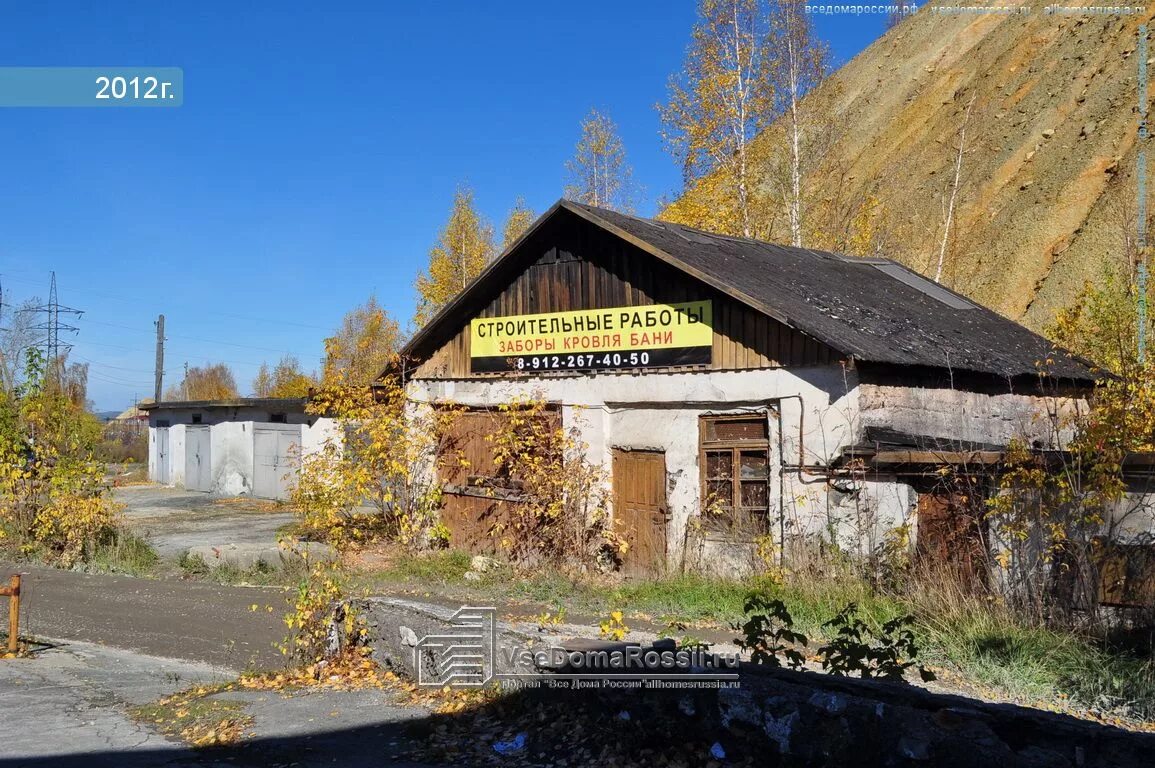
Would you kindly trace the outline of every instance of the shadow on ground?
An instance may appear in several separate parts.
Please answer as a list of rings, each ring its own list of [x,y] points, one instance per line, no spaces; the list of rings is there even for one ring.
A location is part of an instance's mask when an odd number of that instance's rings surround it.
[[[69,768],[157,766],[383,766],[491,765],[512,766],[862,766],[938,766],[1050,768],[1061,766],[1142,766],[1155,754],[1155,737],[1011,705],[991,705],[954,696],[942,696],[903,685],[831,678],[822,674],[759,670],[744,672],[742,688],[726,690],[579,690],[531,689],[485,700],[463,711],[365,726],[316,731],[307,735],[254,739],[232,747],[197,750],[181,747],[126,753],[92,753],[31,759],[0,759],[0,768]]]

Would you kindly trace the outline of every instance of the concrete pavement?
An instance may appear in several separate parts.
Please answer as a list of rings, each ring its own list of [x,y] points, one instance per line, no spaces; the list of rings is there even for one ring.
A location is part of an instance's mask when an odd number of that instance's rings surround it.
[[[114,488],[114,498],[125,505],[125,517],[130,528],[139,535],[144,536],[163,558],[175,558],[191,548],[200,546],[219,547],[230,544],[270,547],[276,549],[279,528],[295,520],[295,515],[288,511],[279,511],[271,502],[241,498],[221,499],[205,493],[149,484]]]
[[[291,692],[233,691],[215,695],[219,698],[241,701],[254,720],[249,737],[235,746],[196,750],[161,735],[131,717],[128,710],[193,685],[224,682],[235,676],[234,671],[194,662],[162,658],[85,643],[73,642],[39,652],[32,658],[0,661],[0,768],[143,768],[148,765],[175,768],[238,766],[297,766],[304,768],[339,765],[354,768],[387,765],[416,768],[402,756],[416,745],[405,724],[428,716],[425,710],[401,705],[389,690]]]
[[[190,765],[199,757],[189,748],[168,740],[129,717],[126,706],[144,704],[193,684],[219,682],[229,678],[229,671],[202,664],[146,656],[84,643],[71,643],[64,647],[49,648],[30,658],[0,661],[0,767],[35,766],[72,762],[94,765],[140,766],[151,765]]]
[[[70,768],[161,766],[348,766],[413,765],[402,758],[414,744],[405,724],[428,716],[426,711],[401,704],[393,692],[380,690],[272,692],[230,691],[215,696],[243,701],[254,721],[251,736],[235,747],[198,751],[171,740],[131,718],[129,709],[191,686],[228,681],[246,668],[275,668],[285,663],[273,646],[287,633],[282,620],[291,593],[275,588],[230,587],[192,581],[167,581],[90,574],[0,563],[0,573],[24,573],[23,634],[58,642],[30,658],[0,661],[0,768]]]

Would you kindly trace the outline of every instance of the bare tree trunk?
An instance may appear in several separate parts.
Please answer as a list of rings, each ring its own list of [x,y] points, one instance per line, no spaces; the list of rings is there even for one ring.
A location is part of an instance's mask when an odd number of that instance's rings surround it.
[[[941,282],[946,252],[953,220],[955,206],[960,183],[961,171],[964,156],[967,130],[973,106],[977,93],[972,95],[966,111],[962,125],[960,129],[958,152],[956,158],[954,174],[948,203],[944,218],[944,224],[934,279],[936,283]]]
[[[801,189],[800,130],[798,108],[798,66],[794,41],[791,37],[788,41],[789,83],[791,106],[791,196],[789,208],[789,214],[792,242],[795,247],[802,247],[801,200]]]
[[[738,165],[737,183],[739,213],[744,237],[751,237],[751,231],[749,211],[749,196],[747,182],[748,168],[746,126],[746,98],[745,89],[747,85],[742,63],[741,42],[741,33],[738,16],[738,3],[733,3],[733,16],[736,78],[735,102],[736,109],[736,150]]]

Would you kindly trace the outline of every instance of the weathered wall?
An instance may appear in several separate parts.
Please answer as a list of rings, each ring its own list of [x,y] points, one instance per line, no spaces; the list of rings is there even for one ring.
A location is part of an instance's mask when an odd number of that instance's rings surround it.
[[[475,407],[493,407],[517,397],[533,397],[562,404],[563,424],[578,428],[590,461],[611,471],[613,448],[658,450],[665,452],[669,513],[667,548],[669,565],[733,573],[759,564],[752,545],[697,535],[692,523],[698,513],[701,488],[698,455],[698,420],[702,415],[749,412],[765,414],[770,426],[772,524],[779,539],[833,531],[844,548],[866,554],[874,550],[899,526],[912,522],[918,496],[909,483],[892,476],[873,475],[867,480],[836,477],[830,484],[819,469],[837,457],[846,447],[863,441],[866,427],[880,427],[932,440],[1004,445],[1015,436],[1051,445],[1055,420],[1067,417],[1082,401],[860,383],[852,372],[834,365],[809,368],[721,372],[625,374],[528,378],[415,380],[408,385],[415,400],[448,401]]]
[[[221,422],[210,427],[210,449],[211,471],[213,480],[212,491],[224,495],[238,495],[252,493],[253,447],[252,422]]]
[[[765,414],[770,426],[772,519],[785,510],[793,528],[786,533],[826,529],[834,508],[857,507],[845,500],[830,501],[824,481],[804,483],[791,465],[827,463],[856,435],[857,381],[839,365],[802,369],[670,374],[630,374],[512,379],[420,380],[410,382],[410,394],[418,401],[449,401],[473,407],[493,407],[517,397],[535,397],[562,404],[563,424],[578,429],[591,462],[611,471],[613,448],[661,450],[665,453],[669,512],[667,549],[672,567],[682,563],[731,572],[754,562],[752,547],[736,547],[728,541],[695,540],[689,549],[691,519],[698,513],[701,490],[698,454],[698,419],[703,415],[746,412]],[[869,484],[861,493],[873,506],[879,527],[892,527],[909,513],[909,494]]]
[[[1085,407],[1085,401],[1068,398],[1051,398],[1014,394],[986,394],[950,389],[893,386],[864,383],[858,386],[862,427],[883,427],[905,433],[944,440],[1002,445],[1017,437],[1046,446],[1054,446],[1057,436],[1069,437],[1069,429],[1057,429],[1056,425],[1068,424],[1078,407]]]

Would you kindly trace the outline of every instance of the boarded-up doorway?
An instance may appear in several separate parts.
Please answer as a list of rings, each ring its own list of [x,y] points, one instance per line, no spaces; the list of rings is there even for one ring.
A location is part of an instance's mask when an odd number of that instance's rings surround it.
[[[917,514],[917,552],[922,565],[958,579],[964,585],[975,587],[986,583],[987,571],[987,555],[985,531],[981,512],[976,510],[976,501],[964,493],[938,490],[919,494]]]
[[[666,564],[667,546],[666,530],[667,516],[665,454],[658,451],[615,449],[613,455],[613,479],[614,513],[618,532],[625,537],[629,545],[623,560],[623,572],[633,576],[654,576],[663,572]]]
[[[439,447],[438,474],[443,493],[440,518],[449,530],[451,547],[489,554],[498,550],[501,537],[493,535],[496,527],[509,522],[525,486],[521,478],[510,475],[508,466],[499,467],[494,456],[497,445],[493,440],[510,429],[511,415],[499,410],[478,409],[461,412],[454,416]],[[539,416],[547,430],[557,430],[561,424],[561,414],[555,407],[548,406]]]

